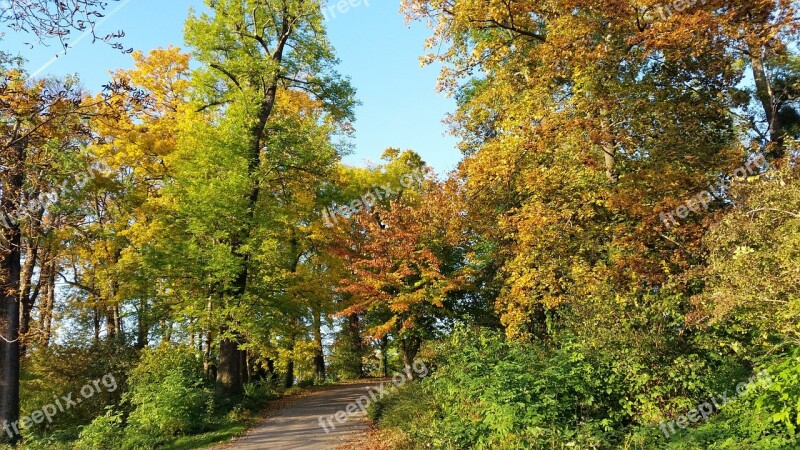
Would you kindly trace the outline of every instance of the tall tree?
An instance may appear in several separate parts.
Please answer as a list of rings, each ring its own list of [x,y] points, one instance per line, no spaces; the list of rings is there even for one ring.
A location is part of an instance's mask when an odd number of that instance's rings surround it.
[[[699,51],[706,52],[703,58],[713,65],[733,59],[742,63],[731,67],[718,66],[716,72],[722,74],[721,68],[743,77],[740,86],[745,89],[738,93],[729,86],[727,90],[744,102],[743,106],[745,125],[751,128],[760,149],[772,160],[780,160],[785,154],[784,143],[798,122],[796,109],[798,73],[793,48],[800,24],[797,5],[790,0],[726,1],[715,0],[702,3],[679,13],[664,15],[658,4],[637,9],[644,16],[655,20],[652,24],[642,18],[641,29],[634,42],[658,54],[671,55],[692,55]],[[687,41],[687,31],[691,33],[692,39]]]
[[[236,266],[234,278],[220,287],[220,294],[229,307],[236,307],[248,294],[248,281],[252,270],[253,232],[257,209],[264,188],[261,175],[269,170],[270,152],[265,151],[281,130],[270,126],[270,120],[278,102],[280,89],[306,92],[312,99],[321,103],[326,113],[336,121],[345,121],[352,113],[352,87],[334,71],[336,59],[326,38],[319,3],[307,0],[225,0],[205,2],[212,13],[191,17],[186,24],[186,41],[194,50],[195,57],[203,66],[195,76],[199,93],[207,106],[218,114],[223,127],[230,127],[225,143],[246,161],[246,181],[248,188],[244,193],[243,214],[236,218],[242,223],[229,237],[229,243]],[[241,339],[236,330],[236,318],[231,314],[221,332],[218,384],[230,393],[241,392],[242,382],[238,365]],[[294,165],[295,150],[289,146],[283,148],[286,167],[301,171],[303,167]]]
[[[28,83],[26,74],[20,70],[10,70],[3,73],[0,91],[0,115],[3,119],[0,140],[0,182],[2,186],[0,204],[0,216],[3,220],[0,229],[0,252],[2,259],[0,270],[0,410],[0,423],[12,423],[18,419],[19,411],[20,329],[20,318],[23,284],[22,278],[23,242],[23,230],[30,228],[27,224],[41,219],[39,196],[41,192],[58,193],[58,186],[51,174],[64,173],[60,164],[78,151],[84,144],[89,132],[84,120],[91,110],[89,103],[85,102],[83,93],[73,80],[41,80]],[[26,263],[36,258],[28,253]],[[29,283],[26,273],[25,284]]]
[[[156,49],[145,55],[139,52],[133,54],[135,69],[116,71],[110,85],[131,86],[131,90],[102,105],[101,114],[92,121],[92,129],[98,140],[88,150],[95,175],[82,192],[82,202],[77,206],[84,218],[70,238],[70,258],[74,269],[70,277],[62,277],[88,300],[86,304],[101,311],[106,321],[107,337],[112,338],[121,332],[121,310],[128,304],[137,310],[137,344],[143,347],[152,324],[167,313],[161,310],[158,318],[151,302],[164,291],[154,280],[155,274],[172,275],[150,250],[156,247],[154,237],[160,230],[155,216],[165,209],[160,205],[163,188],[170,179],[170,168],[177,141],[175,134],[188,103],[189,73],[189,56],[176,48]]]

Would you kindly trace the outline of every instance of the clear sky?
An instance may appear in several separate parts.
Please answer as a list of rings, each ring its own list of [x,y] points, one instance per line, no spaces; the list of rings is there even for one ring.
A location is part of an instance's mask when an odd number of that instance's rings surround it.
[[[368,6],[363,4],[342,14],[337,11],[327,21],[330,38],[341,60],[340,72],[351,77],[362,105],[357,109],[355,151],[344,160],[347,164],[364,165],[366,161],[378,161],[383,150],[388,147],[415,150],[441,174],[455,168],[460,156],[453,137],[448,135],[442,121],[447,113],[455,109],[454,101],[435,91],[438,67],[420,67],[419,56],[424,53],[423,43],[430,32],[423,24],[412,24],[409,29],[399,11],[399,0],[368,0]],[[27,69],[33,73],[46,65],[39,76],[77,74],[87,89],[97,91],[108,79],[108,71],[132,66],[132,58],[100,42],[92,44],[90,36],[79,42],[64,55],[47,65],[62,49],[56,40],[46,48],[35,42],[35,37],[5,30],[7,34],[0,43],[4,51],[20,54],[28,60]],[[154,48],[183,44],[183,24],[191,6],[202,7],[202,0],[128,0],[117,3],[110,2],[108,12],[121,8],[98,27],[97,35],[104,35],[120,29],[125,31],[124,45],[145,52]],[[330,0],[329,5],[334,6],[337,0]]]

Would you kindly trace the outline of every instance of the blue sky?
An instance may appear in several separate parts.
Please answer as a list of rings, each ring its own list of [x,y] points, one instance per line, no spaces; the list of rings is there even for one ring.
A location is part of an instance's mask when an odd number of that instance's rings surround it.
[[[424,53],[423,43],[430,32],[423,24],[412,24],[409,29],[399,11],[399,1],[369,0],[369,6],[363,4],[328,20],[329,36],[341,60],[340,72],[351,77],[362,105],[357,110],[355,152],[344,159],[347,164],[363,165],[368,161],[377,161],[385,148],[392,147],[415,150],[441,174],[455,168],[460,158],[455,139],[447,134],[446,126],[441,123],[446,114],[455,108],[454,101],[435,91],[438,67],[420,67],[419,56]],[[203,0],[130,0],[126,3],[110,3],[109,12],[124,5],[97,28],[100,36],[121,29],[125,31],[124,45],[144,51],[173,44],[183,46],[183,23],[191,6],[201,7]],[[92,43],[88,36],[41,71],[40,76],[78,74],[87,90],[97,91],[108,80],[108,71],[132,66],[130,55],[124,55],[102,43]],[[35,37],[8,31],[2,42],[3,51],[20,54],[28,60],[27,68],[31,73],[45,66],[61,49],[60,44],[53,40],[47,48],[35,43]],[[25,45],[25,41],[34,42],[33,46]],[[331,0],[328,5],[335,5],[337,0]]]

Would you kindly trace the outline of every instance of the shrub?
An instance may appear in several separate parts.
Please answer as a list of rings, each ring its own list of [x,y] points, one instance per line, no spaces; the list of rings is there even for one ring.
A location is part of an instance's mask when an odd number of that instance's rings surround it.
[[[481,449],[602,448],[692,450],[702,448],[721,450],[748,449],[773,450],[799,448],[800,410],[800,349],[757,366],[771,375],[771,383],[763,383],[764,378],[755,377],[754,389],[725,406],[709,420],[679,431],[666,441],[655,417],[677,417],[674,411],[684,414],[713,393],[732,393],[740,381],[750,379],[751,372],[740,366],[736,368],[723,357],[712,367],[709,360],[690,354],[663,365],[647,365],[646,357],[627,350],[599,352],[565,338],[552,348],[542,345],[507,341],[500,335],[491,331],[458,329],[437,350],[434,373],[420,382],[407,384],[369,407],[369,416],[394,433],[395,448]],[[618,356],[628,351],[628,359]]]
[[[684,403],[686,398],[662,396],[666,392],[678,392],[686,396],[703,390],[718,380],[714,377],[700,378],[707,365],[705,360],[690,357],[659,366],[650,355],[629,349],[601,350],[577,342],[566,335],[550,344],[507,341],[502,334],[488,330],[459,328],[436,349],[436,360],[429,365],[437,368],[432,376],[404,387],[372,407],[370,415],[385,427],[399,430],[411,448],[429,443],[435,448],[452,449],[582,448],[587,449],[624,447],[637,442],[628,435],[632,427],[656,417],[673,402]]]
[[[460,329],[437,351],[441,359],[436,364],[439,368],[433,376],[399,390],[398,394],[382,400],[371,412],[372,417],[382,417],[381,424],[398,427],[415,443],[431,443],[435,448],[450,449],[476,448],[481,449],[507,449],[544,447],[548,444],[570,444],[579,448],[597,448],[610,439],[614,429],[620,425],[623,416],[610,414],[606,404],[615,400],[605,392],[604,377],[576,345],[567,344],[552,353],[535,346],[508,342],[498,333],[484,330],[475,332]]]
[[[127,433],[131,445],[152,445],[175,435],[204,430],[212,405],[212,392],[206,385],[199,356],[192,348],[163,346],[157,349],[144,352],[139,364],[132,372],[129,382],[130,390],[125,397],[134,408],[128,419]]]
[[[714,416],[707,422],[702,423],[699,427],[682,430],[671,438],[667,445],[668,449],[685,450],[700,448],[719,450],[759,449],[764,450],[798,448],[800,444],[798,437],[800,422],[800,352],[796,348],[791,355],[772,356],[770,361],[762,366],[764,372],[769,373],[768,383],[756,383],[757,389],[724,406],[718,416]],[[659,442],[651,441],[652,445],[659,444],[664,446],[664,436],[662,435]]]
[[[266,402],[276,399],[280,396],[276,387],[273,383],[268,380],[261,380],[252,383],[244,384],[244,406],[250,409],[256,410],[265,406]]]
[[[75,445],[74,450],[105,450],[119,447],[123,437],[122,414],[109,409],[105,415],[99,416],[90,424],[82,429],[80,433],[79,438]]]
[[[52,422],[45,421],[26,431],[26,441],[57,435],[66,440],[76,438],[79,427],[88,424],[96,417],[105,414],[106,407],[120,402],[127,375],[136,362],[137,352],[119,341],[97,343],[87,347],[53,345],[33,351],[24,362],[21,386],[21,416],[27,416],[64,395],[72,394],[72,398],[80,397],[81,387],[107,375],[113,375],[117,388],[112,391],[100,384],[101,389],[89,399],[58,413],[52,418]]]
[[[364,374],[359,372],[359,367],[364,371],[364,356],[363,351],[356,348],[351,337],[346,330],[338,331],[334,340],[331,354],[328,362],[327,373],[330,378],[336,380],[357,378]]]

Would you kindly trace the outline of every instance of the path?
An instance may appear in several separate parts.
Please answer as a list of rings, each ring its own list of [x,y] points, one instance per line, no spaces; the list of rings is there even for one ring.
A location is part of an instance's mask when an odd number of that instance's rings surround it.
[[[333,420],[335,428],[326,433],[319,421],[320,416],[326,418],[344,410],[351,403],[366,393],[368,387],[377,387],[381,382],[370,381],[342,385],[310,394],[273,413],[263,422],[255,427],[235,442],[214,449],[218,450],[282,450],[286,449],[309,450],[332,450],[357,437],[368,428],[365,417],[359,410],[357,415],[350,416],[344,423],[340,424]]]

